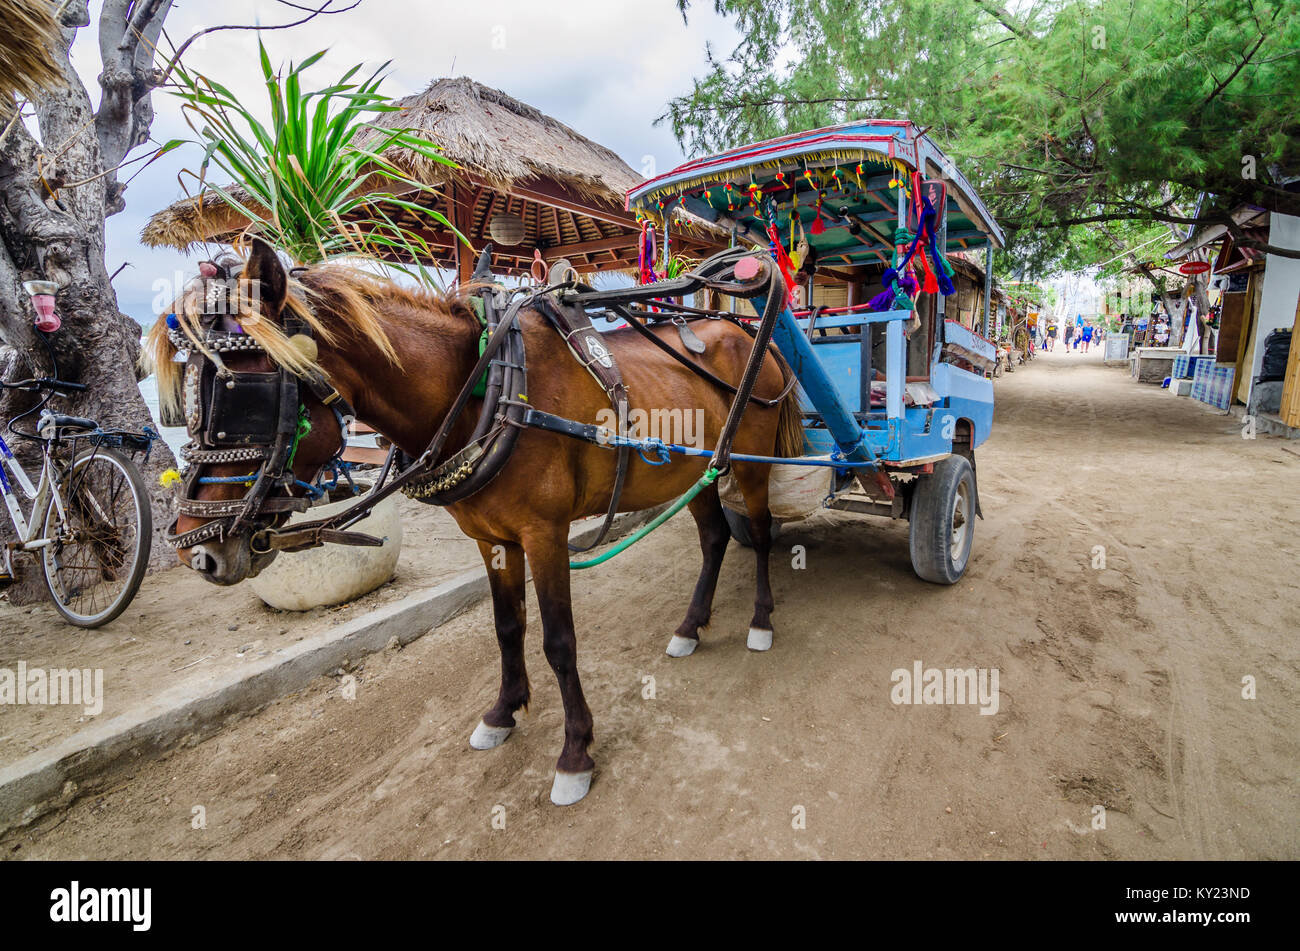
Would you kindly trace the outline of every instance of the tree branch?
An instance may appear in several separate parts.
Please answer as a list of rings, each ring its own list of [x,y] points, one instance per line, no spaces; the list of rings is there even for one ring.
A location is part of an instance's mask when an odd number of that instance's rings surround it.
[[[1250,61],[1266,40],[1266,35],[1262,32],[1255,45],[1249,50],[1238,64],[1224,80],[1217,83],[1215,87],[1200,106],[1203,108],[1208,105],[1227,88],[1240,72]]]
[[[1019,38],[1025,40],[1034,39],[1032,33],[1016,23],[1004,8],[992,0],[972,0],[970,1],[994,18],[1005,28]]]
[[[183,42],[163,69],[156,85],[164,85],[177,64],[190,45],[200,37],[219,31],[236,30],[268,31],[285,29],[303,24],[321,15],[333,15],[347,12],[357,7],[362,0],[355,0],[345,7],[333,8],[333,4],[343,0],[325,0],[319,8],[309,8],[283,0],[277,1],[298,10],[308,10],[307,15],[292,22],[267,26],[263,25],[222,25],[206,28],[195,33]]]
[[[831,97],[804,99],[800,98],[770,98],[766,99],[748,98],[741,98],[737,101],[712,105],[695,104],[691,108],[695,111],[730,114],[753,107],[818,105],[835,103],[840,104],[871,102],[883,102],[888,100],[888,96],[867,96],[863,97]],[[658,124],[671,117],[671,109],[653,121]]]

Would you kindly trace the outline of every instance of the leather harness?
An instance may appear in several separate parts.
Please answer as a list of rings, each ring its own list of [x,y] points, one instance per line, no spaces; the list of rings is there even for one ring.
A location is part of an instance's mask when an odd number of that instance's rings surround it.
[[[568,348],[608,395],[622,435],[627,430],[629,395],[613,354],[592,324],[586,308],[595,307],[617,316],[704,379],[736,395],[710,465],[721,472],[729,466],[730,446],[745,406],[752,401],[771,408],[783,400],[798,382],[792,372],[781,395],[768,401],[751,393],[774,326],[787,294],[778,270],[765,261],[753,282],[724,280],[749,252],[737,248],[720,253],[679,278],[651,285],[597,292],[572,280],[523,293],[488,285],[478,292],[487,337],[476,363],[430,443],[418,458],[401,455],[401,472],[384,482],[399,452],[394,446],[375,486],[352,505],[331,516],[284,527],[254,528],[257,515],[304,511],[310,503],[303,497],[268,498],[271,489],[295,483],[290,465],[297,441],[302,385],[341,416],[355,414],[324,377],[300,378],[282,367],[269,374],[236,373],[224,367],[220,353],[262,349],[250,336],[206,331],[203,348],[195,348],[180,331],[173,331],[173,344],[190,352],[186,371],[187,422],[194,440],[181,454],[193,464],[183,483],[180,513],[215,520],[178,536],[174,521],[164,538],[176,548],[190,547],[206,539],[250,533],[254,552],[303,550],[328,542],[377,546],[382,540],[345,529],[367,516],[377,503],[398,490],[419,501],[443,506],[467,498],[491,482],[507,463],[520,430],[530,426],[600,443],[609,432],[535,410],[528,404],[524,339],[517,317],[525,305],[538,311],[564,339]],[[668,345],[640,322],[658,315],[628,310],[627,305],[641,301],[668,312],[715,315],[674,304],[668,300],[705,288],[740,297],[768,297],[758,330],[744,327],[756,339],[740,386],[732,386]],[[201,465],[245,461],[262,463],[243,499],[211,502],[189,498]],[[470,441],[440,463],[450,432],[478,389],[484,403]],[[614,485],[602,529],[585,551],[602,543],[617,513],[630,457],[630,447],[619,441]],[[245,425],[240,433],[228,421],[235,405],[264,404],[274,387],[278,398],[273,418],[261,410],[261,425]],[[474,278],[489,280],[490,244],[482,254]],[[238,393],[242,385],[248,398],[221,400],[217,384]],[[295,320],[285,334],[311,333],[307,324]],[[190,396],[203,398],[191,413]]]

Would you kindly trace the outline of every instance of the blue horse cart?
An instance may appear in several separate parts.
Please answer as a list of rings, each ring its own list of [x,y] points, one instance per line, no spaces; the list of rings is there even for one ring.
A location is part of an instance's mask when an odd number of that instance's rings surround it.
[[[1002,246],[1003,234],[972,187],[939,148],[910,121],[867,120],[781,137],[688,162],[629,191],[626,206],[640,216],[651,237],[642,252],[673,260],[665,221],[679,208],[725,232],[733,246],[762,248],[775,257],[794,293],[775,324],[772,339],[798,376],[808,445],[836,474],[823,504],[831,508],[910,520],[910,555],[915,572],[924,580],[951,585],[962,578],[972,550],[974,516],[979,512],[974,450],[988,438],[992,426],[995,347],[987,340],[992,249]],[[983,257],[983,306],[964,321],[947,318],[945,299],[955,291],[952,255]],[[734,532],[744,540],[748,520],[727,510]],[[651,229],[657,224],[664,238],[661,251]]]

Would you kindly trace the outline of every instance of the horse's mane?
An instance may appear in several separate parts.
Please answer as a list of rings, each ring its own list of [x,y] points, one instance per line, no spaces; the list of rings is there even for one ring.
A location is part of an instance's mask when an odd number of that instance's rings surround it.
[[[397,367],[402,364],[384,324],[393,316],[413,322],[436,311],[463,321],[476,321],[462,293],[445,293],[408,288],[363,270],[356,262],[328,262],[297,270],[290,279],[284,310],[308,325],[317,339],[331,345],[346,337],[370,342]],[[179,409],[182,366],[173,360],[177,349],[168,335],[167,314],[175,314],[180,329],[196,349],[201,349],[204,281],[195,278],[151,328],[145,339],[141,360],[143,370],[157,375],[160,405],[166,410]],[[260,344],[275,363],[302,377],[320,372],[314,347],[301,345],[285,335],[278,325],[262,317],[257,301],[249,298],[241,281],[234,311],[243,330]],[[230,258],[217,263],[239,267],[238,259]]]

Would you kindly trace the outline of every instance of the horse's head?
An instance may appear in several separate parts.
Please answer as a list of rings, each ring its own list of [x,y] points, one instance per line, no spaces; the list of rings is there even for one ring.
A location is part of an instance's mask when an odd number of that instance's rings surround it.
[[[342,447],[350,407],[324,376],[317,362],[317,339],[330,337],[272,248],[256,238],[246,262],[233,258],[201,264],[199,277],[188,286],[170,313],[157,322],[147,343],[159,381],[160,402],[172,410],[182,407],[191,440],[181,454],[190,462],[180,490],[179,516],[167,535],[182,560],[215,584],[230,585],[255,575],[276,557],[263,533],[308,506],[308,486]]]

